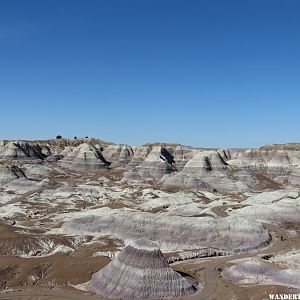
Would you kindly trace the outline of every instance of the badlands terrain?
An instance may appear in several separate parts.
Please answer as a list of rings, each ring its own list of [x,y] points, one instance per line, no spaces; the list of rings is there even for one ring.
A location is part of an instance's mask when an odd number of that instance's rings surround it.
[[[186,147],[178,144],[148,144],[136,147],[110,143],[98,139],[64,139],[33,141],[0,141],[0,299],[145,299],[269,299],[268,293],[300,294],[300,144],[267,145],[257,149],[211,149]]]

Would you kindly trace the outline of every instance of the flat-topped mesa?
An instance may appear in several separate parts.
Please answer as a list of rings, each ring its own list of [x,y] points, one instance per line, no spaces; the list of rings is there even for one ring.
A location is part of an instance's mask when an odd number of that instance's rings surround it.
[[[244,151],[240,151],[237,156],[228,160],[228,163],[235,168],[247,170],[258,174],[262,174],[272,180],[280,184],[288,184],[294,186],[299,186],[299,178],[300,154],[299,147],[300,149],[300,144],[287,144],[285,145],[269,145],[256,149],[249,149]]]
[[[85,284],[85,290],[107,297],[116,298],[120,298],[126,300],[155,299],[162,299],[192,294],[197,291],[197,287],[171,268],[166,261],[158,247],[151,241],[143,238],[134,241],[124,248],[115,259],[98,272],[93,275],[91,280]]]
[[[72,169],[81,170],[85,171],[86,170],[90,171],[97,170],[101,168],[107,167],[112,163],[105,159],[101,152],[101,147],[97,147],[91,143],[83,143],[75,148],[67,154],[64,158],[59,161],[60,164],[64,166]]]
[[[264,150],[279,150],[296,151],[300,151],[300,143],[288,143],[284,144],[271,144],[265,145],[259,148],[259,149]]]
[[[243,151],[239,151],[235,157],[228,158],[231,160],[229,163],[240,167],[250,167],[256,169],[280,168],[284,169],[285,168],[289,169],[300,165],[300,143],[292,143],[288,144],[274,144],[266,145],[262,147],[255,149],[244,149]]]

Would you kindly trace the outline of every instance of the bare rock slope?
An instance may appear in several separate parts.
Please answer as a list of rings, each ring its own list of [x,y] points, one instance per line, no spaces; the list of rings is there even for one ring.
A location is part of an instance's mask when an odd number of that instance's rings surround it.
[[[91,280],[85,285],[85,289],[107,297],[120,298],[125,300],[154,299],[162,299],[191,294],[196,292],[197,288],[186,279],[172,269],[165,260],[160,250],[151,241],[144,239],[139,239],[134,241],[123,249],[117,257],[105,267],[93,275]]]
[[[18,167],[13,165],[11,166],[4,164],[0,164],[0,185],[4,185],[12,181],[20,178],[24,178],[26,177],[23,171]]]
[[[187,218],[176,216],[164,216],[162,217],[158,214],[137,212],[129,210],[121,210],[104,208],[97,211],[97,215],[88,215],[84,217],[76,218],[64,224],[62,229],[71,234],[92,234],[115,235],[128,241],[136,239],[142,236],[158,243],[161,249],[166,250],[190,250],[204,248],[213,248],[222,253],[229,253],[257,249],[266,245],[269,241],[269,234],[259,223],[245,217],[231,216],[221,219],[208,217],[198,218]]]
[[[110,165],[112,163],[105,159],[101,152],[101,148],[96,146],[92,143],[83,143],[68,153],[60,162],[63,166],[74,169],[85,170],[96,170]]]

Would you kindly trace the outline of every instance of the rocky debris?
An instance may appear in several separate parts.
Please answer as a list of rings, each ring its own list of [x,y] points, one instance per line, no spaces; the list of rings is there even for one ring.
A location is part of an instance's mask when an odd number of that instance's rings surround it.
[[[8,255],[11,256],[11,255],[24,257],[31,257],[48,255],[52,253],[61,252],[66,253],[74,251],[74,247],[72,243],[72,239],[56,236],[36,236],[20,234],[15,233],[8,236],[0,238],[0,255],[4,256]]]
[[[94,256],[93,257],[100,256],[109,257],[107,258],[113,259],[121,252],[119,251],[98,251],[92,255]]]
[[[149,213],[132,211],[131,210],[102,208],[97,210],[94,215],[89,214],[85,216],[73,219],[63,225],[63,230],[68,233],[73,234],[102,235],[114,235],[127,241],[133,240],[141,236],[157,242],[160,248],[164,250],[191,250],[209,247],[215,248],[227,252],[240,252],[263,247],[270,241],[269,233],[257,222],[244,216],[240,217],[212,218],[213,217],[189,218],[177,216],[171,216]]]
[[[153,192],[151,196],[150,189],[147,195],[146,193],[143,198],[142,196],[140,199],[141,203],[142,202],[138,207],[143,210],[146,211],[156,210],[160,208],[168,208],[172,206],[176,207],[181,206],[185,207],[187,205],[199,202],[199,198],[195,195],[182,192],[174,193],[159,193],[158,195],[154,193]]]
[[[154,299],[162,299],[187,295],[197,292],[197,286],[191,283],[181,275],[173,270],[167,263],[158,247],[152,242],[144,238],[133,241],[123,249],[115,259],[98,272],[93,275],[91,280],[85,284],[85,290],[93,292],[106,297],[121,298],[125,300]]]
[[[276,263],[282,267],[289,268],[294,268],[300,269],[300,249],[294,249],[294,250],[284,253],[278,254],[274,256],[270,257],[270,262]]]
[[[216,248],[206,248],[201,250],[195,251],[185,251],[179,252],[174,255],[168,256],[166,259],[169,264],[180,261],[188,260],[192,259],[201,258],[213,257],[220,256],[229,255],[230,253],[225,251],[214,249]]]

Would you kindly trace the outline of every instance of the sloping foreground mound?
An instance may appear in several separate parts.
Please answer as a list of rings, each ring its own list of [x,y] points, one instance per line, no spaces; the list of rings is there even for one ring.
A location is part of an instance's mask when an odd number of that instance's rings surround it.
[[[252,219],[241,217],[232,216],[224,218],[214,218],[210,217],[194,218],[188,218],[176,216],[157,215],[150,213],[137,212],[129,210],[122,210],[105,208],[97,210],[97,215],[89,215],[71,220],[63,225],[63,228],[67,233],[76,234],[114,235],[128,241],[136,239],[142,236],[150,240],[158,242],[160,249],[165,250],[191,250],[210,247],[215,249],[224,254],[235,252],[246,251],[263,247],[269,242],[270,238],[268,231],[263,228],[261,224]]]
[[[139,239],[134,241],[123,249],[123,251],[110,263],[98,272],[93,275],[91,280],[84,285],[84,289],[106,297],[119,298],[126,300],[141,299],[160,299],[181,296],[191,294],[196,292],[197,288],[186,279],[172,269],[165,260],[160,250],[150,241],[146,239]]]

